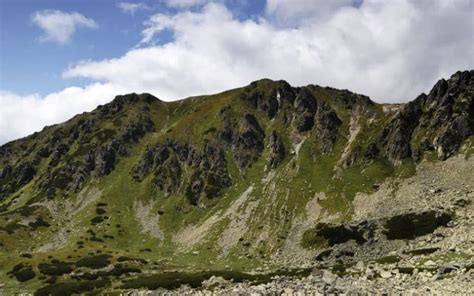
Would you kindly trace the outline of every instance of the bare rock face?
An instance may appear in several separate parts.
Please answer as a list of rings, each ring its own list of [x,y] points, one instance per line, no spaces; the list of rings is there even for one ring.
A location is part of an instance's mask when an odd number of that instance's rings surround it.
[[[316,113],[317,109],[317,103],[314,97],[309,89],[303,86],[298,94],[294,102],[295,106],[293,124],[295,128],[298,132],[304,132],[312,129],[314,125],[314,117]]]
[[[285,148],[282,141],[275,130],[271,133],[270,140],[270,145],[269,143],[270,151],[270,167],[274,169],[275,168],[281,163],[285,156]]]
[[[25,161],[20,164],[14,168],[10,165],[6,165],[0,172],[0,201],[3,196],[7,196],[7,194],[14,192],[15,188],[21,187],[31,181],[34,177],[36,173],[35,166],[29,161]]]
[[[223,149],[217,145],[208,143],[205,146],[201,155],[195,156],[191,164],[193,171],[190,182],[186,188],[186,196],[192,204],[197,204],[201,196],[203,195],[208,198],[214,198],[220,196],[223,190],[231,185],[232,183],[230,176],[227,169],[227,164]]]
[[[253,114],[247,113],[240,119],[239,126],[232,144],[232,148],[234,155],[234,159],[241,170],[250,167],[252,163],[259,158],[264,148],[264,141],[265,135],[256,118]]]
[[[336,141],[339,128],[342,122],[339,118],[336,113],[327,103],[322,102],[318,104],[318,109],[316,115],[317,129],[316,134],[318,143],[322,152],[325,153],[329,153],[332,149],[335,142]]]
[[[422,94],[413,101],[405,104],[384,129],[379,142],[386,157],[394,163],[404,158],[412,157],[418,161],[426,151],[437,150],[438,158],[443,160],[450,156],[457,151],[464,140],[474,134],[474,70],[470,71],[457,72],[448,80],[441,79],[433,88],[428,95]]]
[[[273,119],[282,108],[288,103],[292,104],[295,96],[293,88],[285,81],[274,82],[266,79],[253,82],[246,89],[242,97],[242,99],[248,102],[255,110],[264,112],[269,119]],[[262,85],[262,89],[258,87]]]
[[[424,99],[425,95],[421,95],[415,100],[406,104],[401,109],[384,129],[379,140],[383,149],[385,155],[391,162],[396,163],[400,161],[401,159],[411,157],[411,147],[410,145],[412,133],[418,124],[419,119],[422,114],[422,110],[420,102]]]
[[[188,200],[191,204],[196,205],[202,196],[209,198],[214,198],[219,196],[223,190],[232,184],[227,168],[227,164],[223,150],[219,145],[208,143],[204,146],[202,152],[186,144],[180,144],[174,141],[170,140],[163,144],[159,144],[154,148],[148,148],[134,169],[133,177],[138,181],[142,181],[150,173],[154,174],[154,183],[157,190],[165,193],[166,195],[178,193],[182,193]],[[183,170],[190,172],[190,176],[186,178],[183,174]]]
[[[433,128],[437,128],[437,134],[434,136],[433,143],[440,159],[445,159],[457,151],[462,142],[468,137],[474,134],[474,70],[471,71],[457,72],[447,81],[441,80],[437,83],[426,99],[425,107],[432,116],[429,126]]]

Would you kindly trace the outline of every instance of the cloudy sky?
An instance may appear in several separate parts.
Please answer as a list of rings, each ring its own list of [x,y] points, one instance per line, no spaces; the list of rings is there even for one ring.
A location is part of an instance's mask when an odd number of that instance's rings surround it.
[[[440,77],[448,77],[457,70],[474,68],[474,0],[191,0],[146,0],[142,1],[88,0],[0,0],[0,144],[27,135],[48,125],[61,122],[80,112],[93,110],[97,105],[110,101],[115,95],[130,92],[149,92],[163,100],[174,100],[193,95],[213,93],[244,85],[261,78],[284,79],[294,85],[317,84],[349,89],[368,95],[377,102],[405,102],[428,90]]]

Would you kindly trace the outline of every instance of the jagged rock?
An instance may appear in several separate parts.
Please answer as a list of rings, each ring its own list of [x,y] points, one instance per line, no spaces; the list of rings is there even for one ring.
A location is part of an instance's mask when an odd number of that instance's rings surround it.
[[[197,204],[202,192],[208,198],[214,198],[220,195],[223,189],[228,187],[232,184],[227,168],[227,164],[223,149],[214,144],[209,143],[205,145],[202,156],[197,159],[193,162],[194,173],[191,179],[191,183],[186,190],[186,196],[192,204]]]
[[[338,130],[342,122],[339,118],[336,113],[327,103],[321,102],[318,106],[316,116],[317,128],[316,135],[318,143],[322,152],[324,153],[328,153],[331,151],[334,144],[337,138]]]
[[[293,103],[294,97],[294,92],[292,87],[287,82],[283,81],[274,82],[270,80],[265,79],[253,82],[247,87],[245,92],[241,97],[252,105],[251,106],[257,110],[265,113],[269,119],[273,119],[282,108],[282,107],[286,102]]]
[[[218,138],[225,142],[227,144],[231,144],[233,139],[233,131],[230,116],[231,107],[228,105],[226,105],[219,111],[219,115],[222,119],[224,124],[223,129],[218,132]]]
[[[53,153],[52,151],[51,159],[48,165],[49,168],[51,169],[57,166],[58,164],[61,160],[64,155],[69,151],[69,147],[67,144],[61,143],[55,147]]]
[[[244,96],[245,98],[255,109],[266,113],[266,114],[270,119],[274,118],[279,109],[279,103],[275,95],[272,95],[266,98],[264,92],[256,90]]]
[[[264,148],[264,144],[263,143],[265,135],[263,130],[260,126],[257,120],[254,115],[248,113],[240,120],[239,124],[239,128],[232,144],[232,149],[234,153],[234,158],[236,162],[240,169],[244,169],[250,167],[253,162],[259,158]]]
[[[161,191],[163,191],[169,194],[177,191],[180,185],[182,169],[175,155],[173,155],[170,157],[160,165],[159,165],[155,171],[155,175],[154,182],[157,188]]]
[[[50,147],[43,147],[38,150],[37,155],[42,158],[46,158],[50,156],[51,152],[52,151],[48,148]]]
[[[349,157],[347,157],[344,161],[344,167],[346,168],[354,165],[360,157],[362,153],[362,148],[358,145],[354,147],[350,153]]]
[[[98,149],[96,153],[95,160],[95,171],[98,177],[101,177],[109,174],[115,167],[115,165],[119,156],[123,156],[127,154],[127,150],[124,144],[119,141],[113,140],[113,141]]]
[[[95,146],[88,150],[88,151],[84,156],[84,163],[87,170],[91,171],[95,170],[95,162],[96,156],[95,158],[96,152],[96,151]]]
[[[202,153],[198,153],[187,145],[168,140],[163,144],[159,144],[154,148],[148,148],[138,163],[135,167],[133,175],[136,180],[140,181],[144,179],[149,173],[154,172],[154,183],[157,189],[167,194],[176,193],[183,188],[183,193],[192,204],[197,205],[202,193],[209,198],[213,198],[219,196],[224,188],[230,186],[231,182],[223,150],[214,144],[208,143],[204,146]],[[185,168],[192,173],[188,181],[183,179],[182,172]]]
[[[226,122],[225,121],[223,130],[219,132],[219,138],[228,144],[232,143],[233,137],[233,131],[231,126],[229,122]]]
[[[411,157],[412,150],[410,144],[412,134],[417,125],[421,115],[422,115],[421,101],[425,99],[426,95],[422,94],[415,100],[404,105],[401,109],[384,129],[379,140],[383,149],[385,155],[392,163],[396,163],[405,158]]]
[[[378,155],[380,151],[376,143],[370,143],[368,146],[364,155],[365,158],[370,159],[375,159]]]
[[[137,142],[141,138],[148,132],[152,131],[154,127],[154,124],[149,117],[142,116],[138,120],[133,123],[129,124],[123,128],[121,132],[119,137],[122,142],[126,143],[130,143]]]
[[[329,87],[324,87],[324,90],[332,95],[337,103],[343,106],[348,110],[355,109],[357,105],[364,106],[370,106],[375,104],[369,97],[359,94],[357,94],[345,89],[343,90],[336,89]]]
[[[311,92],[307,87],[302,87],[296,98],[294,103],[295,107],[294,116],[293,122],[294,126],[298,132],[302,132],[310,130],[314,125],[314,117],[316,113],[317,109],[317,104],[315,99]]]
[[[17,179],[16,184],[17,186],[21,186],[28,183],[29,181],[33,179],[34,175],[36,174],[36,170],[35,168],[30,162],[26,161],[21,164],[20,165],[17,169],[16,178]]]
[[[270,140],[270,167],[272,168],[276,168],[281,162],[284,159],[285,155],[285,149],[282,141],[275,130],[271,133]]]
[[[455,73],[449,80],[440,79],[437,83],[426,97],[422,101],[424,113],[420,120],[420,127],[424,129],[425,136],[419,146],[415,155],[415,159],[421,159],[422,154],[426,151],[436,149],[439,159],[445,159],[455,153],[466,138],[474,134],[474,70]]]
[[[96,121],[93,117],[89,119],[80,119],[76,124],[71,127],[68,133],[69,135],[69,139],[74,140],[82,138],[80,137],[85,137],[91,135],[94,130]]]
[[[146,151],[143,155],[136,167],[135,166],[134,178],[138,180],[143,180],[146,175],[152,170],[163,164],[165,160],[169,157],[170,153],[166,145],[157,145],[154,149],[148,147]]]
[[[142,94],[138,94],[132,93],[133,94],[122,95],[116,96],[113,101],[107,104],[98,106],[97,109],[102,117],[115,114],[121,110],[125,105],[130,104],[136,103],[142,101],[148,104],[155,102],[162,102],[158,98],[146,93]]]
[[[11,165],[6,165],[0,172],[0,179],[5,179],[12,173],[13,169]]]

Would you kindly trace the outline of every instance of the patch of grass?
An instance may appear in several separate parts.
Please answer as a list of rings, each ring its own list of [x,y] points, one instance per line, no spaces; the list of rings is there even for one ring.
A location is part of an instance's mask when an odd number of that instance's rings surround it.
[[[40,296],[45,296],[49,295],[58,296],[64,296],[76,294],[82,294],[86,292],[90,292],[100,288],[102,288],[110,284],[110,281],[106,279],[99,279],[101,280],[90,281],[72,282],[54,283],[38,289],[35,293],[35,295]]]
[[[81,259],[77,261],[75,265],[78,267],[86,267],[96,269],[102,268],[107,266],[110,264],[110,260],[111,256],[106,254],[94,256],[87,257],[81,258]]]
[[[392,264],[397,263],[401,260],[399,256],[393,255],[389,256],[387,256],[378,258],[374,261],[380,264]]]

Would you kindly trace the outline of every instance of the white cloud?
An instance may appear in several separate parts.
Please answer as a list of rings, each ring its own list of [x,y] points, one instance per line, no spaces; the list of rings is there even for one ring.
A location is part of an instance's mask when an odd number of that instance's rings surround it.
[[[84,88],[74,87],[70,87],[58,92],[50,94],[44,97],[35,94],[24,96],[20,96],[10,92],[0,91],[0,144],[32,133],[41,130],[44,126],[62,122],[81,112],[93,110],[97,105],[107,103],[118,93],[123,93],[127,90],[115,85],[94,83]]]
[[[142,45],[151,44],[162,30],[170,30],[174,37],[169,43],[132,49],[121,57],[99,61],[83,61],[64,71],[63,77],[84,77],[102,82],[83,88],[69,88],[42,98],[34,95],[20,98],[10,93],[0,93],[0,143],[39,130],[42,126],[62,121],[79,112],[93,109],[96,105],[110,100],[114,95],[129,92],[149,92],[163,100],[174,100],[193,95],[213,93],[240,86],[260,78],[285,79],[293,85],[319,84],[348,89],[369,95],[377,102],[397,102],[411,100],[420,93],[428,91],[439,78],[448,77],[457,70],[474,68],[474,25],[474,2],[467,0],[448,1],[438,0],[398,0],[388,1],[367,0],[358,8],[344,5],[327,8],[323,15],[313,20],[315,13],[301,18],[297,23],[285,24],[284,17],[274,20],[279,8],[266,8],[266,14],[257,20],[239,20],[221,3],[211,3],[193,11],[182,11],[174,15],[156,14],[145,23]],[[294,13],[287,12],[289,21],[307,4],[302,1]]]
[[[123,2],[119,2],[117,5],[117,6],[123,13],[127,13],[132,15],[133,16],[134,15],[136,11],[149,9],[149,7],[143,3],[137,3]]]
[[[197,6],[205,4],[209,2],[211,2],[214,0],[163,0],[168,7],[179,8],[188,8]]]
[[[122,57],[100,61],[88,61],[80,63],[64,72],[64,77],[85,77],[127,86],[138,91],[149,91],[167,100],[171,100],[202,93],[210,93],[238,86],[263,77],[286,80],[295,85],[302,85],[312,83],[350,89],[368,95],[380,102],[406,101],[429,89],[438,78],[448,76],[459,69],[474,68],[474,50],[472,21],[474,16],[473,2],[468,0],[448,1],[415,1],[403,0],[385,1],[367,0],[358,8],[342,5],[326,10],[324,17],[317,22],[301,22],[300,26],[283,27],[266,18],[242,21],[235,19],[230,11],[222,4],[210,3],[197,12],[181,12],[173,16],[162,14],[153,15],[146,23],[142,42],[151,42],[159,32],[167,29],[173,32],[174,38],[170,43],[131,50]],[[293,9],[300,12],[308,3],[301,0],[301,7]]]
[[[275,0],[267,0],[266,9],[266,15],[276,23],[282,25],[301,25],[305,23],[317,21],[328,16],[331,16],[334,12],[343,7],[350,6],[354,3],[354,0]]]
[[[40,37],[42,41],[50,41],[62,44],[68,43],[78,27],[91,28],[97,28],[97,24],[94,20],[76,12],[69,13],[56,10],[43,10],[35,12],[32,16],[32,22],[41,28],[44,32],[44,36]]]

